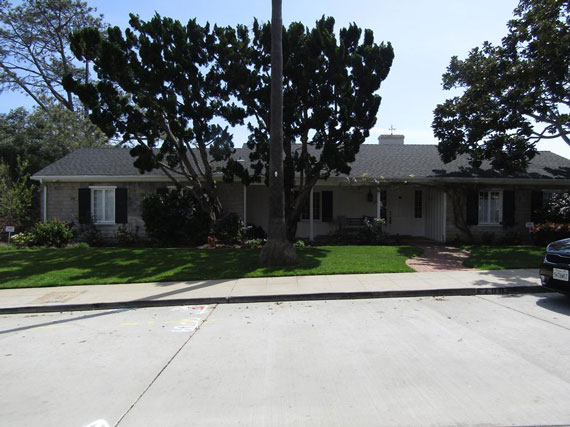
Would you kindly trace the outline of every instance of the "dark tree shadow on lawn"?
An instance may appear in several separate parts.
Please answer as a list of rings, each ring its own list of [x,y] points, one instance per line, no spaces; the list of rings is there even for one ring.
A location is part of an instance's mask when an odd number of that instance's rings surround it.
[[[406,245],[404,246],[399,246],[398,250],[398,254],[399,254],[408,258],[416,257],[419,256],[423,255],[424,251],[421,247],[415,246]]]
[[[221,249],[203,250],[176,248],[142,249],[104,248],[74,248],[72,249],[53,249],[10,251],[0,253],[0,265],[11,266],[1,273],[1,283],[7,283],[35,276],[40,276],[60,271],[72,267],[82,271],[66,277],[65,281],[75,284],[98,283],[159,282],[201,280],[211,280],[215,283],[229,279],[241,278],[258,269],[259,249]],[[328,251],[316,248],[307,248],[299,252],[299,264],[288,268],[265,268],[261,270],[265,275],[274,272],[286,273],[301,269],[311,269],[319,266]],[[53,284],[38,284],[42,286],[58,286],[56,277]]]

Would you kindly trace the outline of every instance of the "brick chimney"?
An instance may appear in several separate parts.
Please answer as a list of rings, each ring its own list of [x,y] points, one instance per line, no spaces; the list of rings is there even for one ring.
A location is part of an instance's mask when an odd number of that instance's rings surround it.
[[[379,140],[379,144],[384,145],[404,145],[404,135],[399,135],[389,134],[391,135],[385,134],[387,135],[380,135],[378,139]]]

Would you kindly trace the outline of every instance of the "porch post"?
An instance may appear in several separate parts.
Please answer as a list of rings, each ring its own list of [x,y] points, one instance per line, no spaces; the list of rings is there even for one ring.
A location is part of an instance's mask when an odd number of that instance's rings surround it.
[[[248,227],[247,226],[247,187],[244,183],[243,188],[243,220],[244,226]]]
[[[444,244],[446,241],[446,227],[447,217],[446,219],[447,213],[447,206],[446,193],[444,189],[443,192],[443,216],[442,214],[443,222],[443,231],[442,235]]]
[[[314,210],[313,201],[313,188],[311,188],[310,195],[309,205],[310,209],[309,218],[310,218],[309,222],[310,226],[309,235],[309,239],[312,241],[314,237],[313,220],[313,208]]]
[[[379,219],[380,219],[381,211],[381,194],[380,190],[377,190],[377,207],[376,218]]]

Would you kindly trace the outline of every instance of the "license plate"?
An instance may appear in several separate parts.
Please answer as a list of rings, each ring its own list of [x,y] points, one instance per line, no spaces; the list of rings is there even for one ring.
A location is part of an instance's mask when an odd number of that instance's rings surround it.
[[[569,271],[567,270],[555,268],[553,270],[553,277],[555,280],[568,281],[569,281]]]

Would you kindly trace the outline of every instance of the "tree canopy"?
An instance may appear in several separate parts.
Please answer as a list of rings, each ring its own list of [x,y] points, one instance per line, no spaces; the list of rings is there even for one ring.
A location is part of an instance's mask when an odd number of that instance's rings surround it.
[[[283,110],[285,201],[288,237],[294,239],[298,220],[311,191],[318,180],[325,180],[333,174],[350,173],[350,165],[376,122],[381,99],[377,91],[390,70],[394,55],[391,44],[375,44],[372,30],[361,30],[356,24],[340,29],[338,38],[334,30],[335,20],[331,17],[322,17],[311,30],[300,23],[294,23],[283,29],[283,77],[284,101]],[[250,136],[247,144],[251,151],[252,170],[245,170],[234,163],[233,171],[246,182],[267,179],[269,157],[271,24],[254,22],[251,34],[245,27],[217,29],[220,45],[226,49],[221,57],[221,68],[226,72],[225,77],[232,92],[245,108],[250,120],[249,124]]]
[[[570,146],[570,8],[568,0],[521,0],[514,12],[515,16],[508,24],[508,33],[503,39],[501,45],[495,46],[487,42],[480,48],[474,48],[464,60],[453,57],[443,79],[443,89],[463,89],[462,95],[449,99],[435,108],[433,124],[434,135],[439,139],[439,150],[444,162],[450,162],[460,154],[469,154],[472,167],[479,167],[482,161],[490,160],[495,169],[511,172],[524,170],[532,158],[537,154],[536,143],[541,140],[561,138]]]
[[[85,27],[103,28],[101,16],[95,16],[95,9],[87,5],[84,1],[74,0],[24,0],[15,5],[7,0],[0,0],[0,91],[9,90],[21,91],[33,98],[37,105],[46,110],[49,108],[48,100],[53,100],[72,111],[77,111],[77,106],[71,92],[62,87],[62,78],[68,73],[83,81],[89,80],[89,65],[77,63],[69,47],[69,37],[72,32]]]
[[[0,114],[0,163],[7,165],[11,178],[17,180],[20,169],[18,165],[18,158],[27,163],[27,169],[30,173],[34,173],[53,162],[80,147],[94,147],[106,145],[107,137],[94,125],[87,119],[67,109],[60,104],[45,100],[45,109],[37,107],[30,112],[23,108],[17,108],[6,114]]]
[[[137,157],[134,163],[142,172],[160,168],[177,184],[184,180],[202,208],[215,220],[223,213],[217,194],[215,171],[233,152],[232,135],[218,123],[223,119],[230,125],[241,123],[244,115],[243,110],[230,101],[229,93],[215,66],[217,40],[209,25],[202,26],[192,19],[185,26],[178,21],[157,16],[146,22],[131,14],[130,27],[123,32],[117,27],[110,28],[102,35],[97,29],[87,28],[75,33],[72,39],[72,49],[78,59],[92,62],[99,80],[94,83],[84,83],[70,75],[65,78],[64,85],[66,89],[76,94],[90,110],[90,119],[110,137],[119,136],[125,144],[135,144],[130,153]]]

